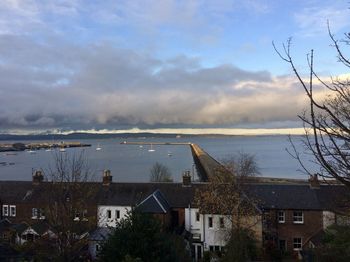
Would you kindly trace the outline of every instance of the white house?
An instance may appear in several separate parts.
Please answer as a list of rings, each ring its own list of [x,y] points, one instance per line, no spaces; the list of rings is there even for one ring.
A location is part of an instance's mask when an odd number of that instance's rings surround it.
[[[127,206],[107,205],[99,205],[97,209],[98,217],[98,221],[97,223],[98,227],[115,227],[117,222],[121,219],[126,217],[127,213],[132,210],[131,206]]]

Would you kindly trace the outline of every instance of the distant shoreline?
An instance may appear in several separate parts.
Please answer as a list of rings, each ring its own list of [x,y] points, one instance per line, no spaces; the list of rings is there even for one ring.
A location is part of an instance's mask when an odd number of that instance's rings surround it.
[[[150,137],[159,138],[178,138],[203,137],[213,138],[224,137],[242,137],[257,136],[261,137],[266,136],[288,136],[288,134],[238,134],[200,134],[181,134],[181,135],[174,133],[118,133],[114,134],[110,133],[71,133],[69,134],[34,134],[28,135],[6,134],[0,134],[0,140],[3,141],[10,140],[8,141],[29,140],[46,140],[50,141],[54,140],[79,139],[98,139],[121,138],[125,139],[128,138],[152,138]],[[291,134],[291,136],[302,136],[299,134]]]

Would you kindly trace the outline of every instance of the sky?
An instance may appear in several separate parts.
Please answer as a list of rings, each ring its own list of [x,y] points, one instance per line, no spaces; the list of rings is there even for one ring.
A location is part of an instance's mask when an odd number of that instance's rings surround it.
[[[335,37],[341,39],[350,25],[349,3],[345,1],[291,0],[287,1],[231,0],[158,0],[128,1],[106,0],[102,1],[84,0],[1,0],[0,7],[0,133],[58,132],[83,131],[87,132],[156,131],[192,132],[243,133],[272,132],[277,129],[286,132],[300,131],[301,124],[297,117],[307,106],[305,95],[289,65],[280,59],[272,45],[272,41],[281,50],[283,43],[292,38],[291,54],[299,71],[306,78],[308,71],[306,56],[314,48],[315,69],[326,82],[330,76],[347,75],[347,69],[338,62],[327,31],[327,20]],[[319,87],[316,94],[321,98],[327,94]]]

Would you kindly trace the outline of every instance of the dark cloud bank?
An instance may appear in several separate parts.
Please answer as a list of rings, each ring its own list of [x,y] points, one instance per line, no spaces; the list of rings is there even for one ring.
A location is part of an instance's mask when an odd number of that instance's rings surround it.
[[[271,122],[293,121],[304,106],[302,93],[294,79],[286,77],[274,77],[267,71],[253,72],[246,71],[230,64],[207,67],[203,66],[199,59],[183,56],[161,60],[150,54],[117,48],[107,43],[97,45],[81,46],[70,44],[54,39],[42,41],[15,35],[0,35],[0,130],[15,128],[49,129],[54,128],[79,129],[102,128],[175,126],[189,125],[222,126],[249,124],[267,125]]]

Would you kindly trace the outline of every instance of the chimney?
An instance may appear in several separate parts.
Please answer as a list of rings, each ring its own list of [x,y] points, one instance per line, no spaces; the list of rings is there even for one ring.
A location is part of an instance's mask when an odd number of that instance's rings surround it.
[[[109,170],[104,170],[103,173],[103,183],[102,181],[103,186],[109,186],[112,182],[112,178],[111,171]]]
[[[35,172],[35,173],[32,178],[32,184],[36,186],[36,185],[40,185],[40,184],[43,180],[44,178],[42,172],[43,171],[38,170],[36,171]]]
[[[190,171],[187,171],[183,172],[183,177],[182,175],[183,181],[183,187],[190,187],[191,185],[191,178]]]
[[[310,175],[309,182],[310,188],[313,189],[319,189],[320,187],[320,183],[318,179],[318,174],[313,174],[315,175]]]

